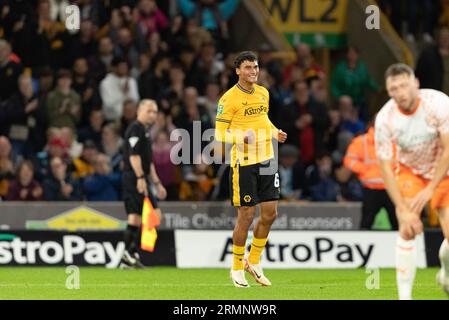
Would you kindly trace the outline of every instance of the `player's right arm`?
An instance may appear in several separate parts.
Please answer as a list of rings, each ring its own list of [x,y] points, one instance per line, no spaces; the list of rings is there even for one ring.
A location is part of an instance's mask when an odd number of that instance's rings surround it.
[[[233,130],[229,129],[231,123],[234,116],[235,111],[233,103],[229,99],[229,97],[222,97],[219,102],[217,112],[215,127],[215,140],[226,143],[235,144],[233,143],[243,142],[243,133],[237,130]]]
[[[376,155],[378,159],[381,172],[387,192],[395,205],[396,213],[400,226],[401,236],[411,238],[422,232],[423,226],[418,215],[412,212],[409,201],[402,196],[401,192],[396,180],[393,170],[393,135],[389,128],[387,119],[386,121],[387,114],[380,112],[376,118],[375,127],[375,145]]]

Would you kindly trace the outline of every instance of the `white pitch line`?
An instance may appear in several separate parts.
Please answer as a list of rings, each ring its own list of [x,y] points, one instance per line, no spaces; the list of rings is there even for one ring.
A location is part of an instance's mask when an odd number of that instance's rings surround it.
[[[185,284],[126,284],[84,284],[83,285],[81,281],[80,287],[128,287],[132,288],[137,287],[185,287]],[[17,287],[21,287],[25,288],[30,287],[58,287],[65,288],[65,285],[57,284],[47,284],[43,283],[39,284],[32,284],[14,283],[9,284],[0,284],[0,288]],[[191,287],[232,287],[232,284],[196,284]]]

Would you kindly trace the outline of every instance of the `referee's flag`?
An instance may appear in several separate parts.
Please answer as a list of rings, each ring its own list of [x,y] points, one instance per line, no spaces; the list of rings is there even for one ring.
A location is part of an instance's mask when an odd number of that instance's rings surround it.
[[[141,248],[146,251],[153,252],[154,251],[157,235],[156,227],[160,225],[160,219],[156,214],[152,205],[148,197],[145,197],[142,210],[142,223],[141,244]]]

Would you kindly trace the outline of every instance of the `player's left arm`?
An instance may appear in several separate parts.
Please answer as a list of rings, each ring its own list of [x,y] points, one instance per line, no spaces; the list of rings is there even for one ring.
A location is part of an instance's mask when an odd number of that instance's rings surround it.
[[[421,212],[425,205],[432,197],[438,185],[445,176],[449,168],[449,99],[445,94],[439,102],[439,106],[436,112],[435,116],[437,124],[437,129],[439,133],[439,138],[442,144],[443,152],[436,165],[435,172],[433,178],[427,186],[414,197],[411,204],[411,209],[416,212]]]
[[[166,190],[162,184],[160,178],[159,178],[155,168],[154,163],[151,163],[150,168],[150,176],[152,181],[155,185],[157,189],[157,198],[160,199],[165,199],[167,195],[167,191]]]
[[[421,212],[426,204],[432,197],[434,193],[436,188],[441,181],[445,176],[449,168],[449,133],[446,133],[439,136],[443,146],[443,152],[436,166],[434,176],[430,183],[421,191],[416,195],[412,201],[411,206],[412,211]]]

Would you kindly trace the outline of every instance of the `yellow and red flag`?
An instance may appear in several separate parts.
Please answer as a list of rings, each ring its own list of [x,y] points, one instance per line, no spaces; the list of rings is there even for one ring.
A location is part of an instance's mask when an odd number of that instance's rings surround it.
[[[150,252],[154,252],[155,245],[157,238],[157,234],[156,227],[160,225],[160,220],[153,207],[148,197],[145,197],[142,210],[142,222],[141,245],[142,249]]]

